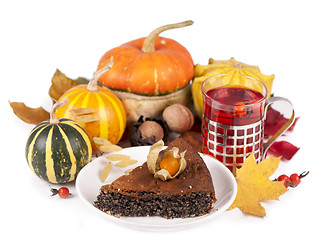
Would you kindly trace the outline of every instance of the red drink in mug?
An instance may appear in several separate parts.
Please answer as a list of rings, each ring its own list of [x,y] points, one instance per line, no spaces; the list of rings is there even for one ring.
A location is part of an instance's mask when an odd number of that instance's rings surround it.
[[[293,108],[291,104],[287,99],[278,97],[271,98],[266,101],[267,91],[265,85],[261,82],[248,76],[236,75],[218,75],[207,78],[203,83],[202,86],[203,102],[204,101],[202,121],[202,147],[203,153],[208,154],[220,161],[235,174],[236,167],[241,167],[245,159],[253,152],[257,161],[260,162],[269,146],[273,143],[276,138],[280,135],[292,124],[293,118]],[[286,125],[264,145],[264,123],[267,107],[275,101],[282,101],[287,102],[292,112],[292,116]]]

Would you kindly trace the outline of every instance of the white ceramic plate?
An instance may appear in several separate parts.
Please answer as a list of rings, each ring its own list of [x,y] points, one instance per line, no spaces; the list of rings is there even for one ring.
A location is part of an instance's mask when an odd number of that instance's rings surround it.
[[[80,198],[89,206],[108,220],[130,227],[145,230],[163,231],[168,230],[175,230],[192,226],[193,225],[198,225],[203,222],[207,221],[221,214],[227,210],[236,197],[237,187],[235,179],[231,172],[220,162],[206,155],[201,155],[212,176],[214,186],[217,200],[211,212],[203,216],[193,218],[179,219],[165,219],[161,217],[123,217],[117,218],[107,214],[94,207],[93,204],[97,196],[102,185],[110,183],[123,174],[119,168],[114,167],[105,182],[103,184],[100,179],[103,168],[107,162],[106,155],[97,158],[83,168],[77,176],[76,185],[77,192]],[[149,146],[144,146],[140,147],[136,147],[126,148],[116,153],[121,154],[129,155],[132,159],[138,160],[138,163],[122,169],[124,170],[138,166],[145,162],[150,148]]]

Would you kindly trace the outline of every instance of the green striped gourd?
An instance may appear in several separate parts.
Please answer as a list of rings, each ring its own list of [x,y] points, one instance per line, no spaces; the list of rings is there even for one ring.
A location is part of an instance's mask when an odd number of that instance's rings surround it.
[[[63,101],[59,101],[52,107],[50,120],[42,122],[33,129],[30,134],[26,144],[26,156],[29,167],[37,176],[46,181],[52,183],[67,183],[75,180],[78,173],[86,164],[90,162],[92,151],[90,140],[84,129],[76,122],[72,120],[64,118],[57,119],[55,113],[57,108],[66,103],[69,100],[65,98]]]

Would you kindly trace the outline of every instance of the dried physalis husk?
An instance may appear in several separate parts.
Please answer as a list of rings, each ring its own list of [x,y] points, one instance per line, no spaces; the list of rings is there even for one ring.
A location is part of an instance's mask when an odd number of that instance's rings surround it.
[[[159,158],[159,154],[162,149],[164,146],[164,142],[161,140],[151,146],[147,157],[147,166],[150,172],[150,173],[155,174],[157,170],[156,171],[157,162]],[[158,170],[160,170],[159,168]]]
[[[161,140],[151,146],[149,153],[147,157],[147,165],[150,172],[150,173],[154,174],[154,178],[159,178],[164,181],[170,179],[172,179],[179,175],[182,171],[183,172],[186,166],[186,161],[184,157],[186,152],[186,151],[179,153],[179,149],[177,147],[173,147],[172,149],[165,152],[161,158],[159,155],[160,152],[164,146],[164,142]],[[167,157],[173,157],[178,160],[180,166],[179,169],[175,175],[171,176],[171,174],[165,169],[161,169],[160,166],[160,162]]]
[[[97,146],[102,152],[113,152],[122,150],[123,148],[117,145],[112,144],[111,142],[106,139],[97,137],[93,137],[93,140],[94,142]]]

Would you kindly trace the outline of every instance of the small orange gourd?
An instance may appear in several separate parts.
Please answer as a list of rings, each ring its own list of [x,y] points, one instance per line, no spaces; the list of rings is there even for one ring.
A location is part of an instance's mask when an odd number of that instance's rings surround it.
[[[69,118],[75,120],[81,124],[87,133],[92,143],[93,153],[98,153],[98,149],[93,140],[94,137],[100,137],[109,140],[112,144],[116,144],[121,138],[126,127],[126,114],[122,102],[109,90],[97,85],[97,81],[101,75],[112,67],[112,62],[108,62],[105,67],[96,72],[92,80],[87,84],[81,84],[70,89],[61,96],[59,100],[67,97],[69,100],[67,104],[57,110],[56,116],[59,117]]]
[[[148,37],[134,40],[112,49],[105,53],[99,62],[98,69],[101,69],[107,62],[109,58],[113,56],[116,62],[110,71],[104,74],[100,77],[99,82],[110,89],[139,94],[153,96],[165,95],[177,90],[185,87],[193,77],[194,69],[194,64],[191,56],[187,49],[177,42],[169,38],[159,37],[160,33],[167,30],[187,26],[193,24],[192,20],[179,23],[166,25],[158,28],[151,32]]]

